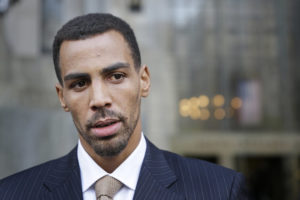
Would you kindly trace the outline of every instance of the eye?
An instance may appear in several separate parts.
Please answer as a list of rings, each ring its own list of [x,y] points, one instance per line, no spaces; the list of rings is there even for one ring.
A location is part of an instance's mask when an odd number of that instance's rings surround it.
[[[110,75],[112,76],[108,77],[110,78],[108,79],[114,83],[119,83],[127,76],[123,73],[117,72]]]
[[[114,74],[113,77],[114,79],[118,80],[124,77],[124,75],[122,74]]]
[[[74,82],[70,85],[70,89],[71,88],[79,89],[85,87],[87,85],[87,81],[85,80],[78,80]]]

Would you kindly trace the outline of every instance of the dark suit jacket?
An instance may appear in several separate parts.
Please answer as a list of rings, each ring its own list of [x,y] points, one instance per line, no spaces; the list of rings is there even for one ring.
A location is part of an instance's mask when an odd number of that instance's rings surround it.
[[[169,152],[160,150],[147,140],[147,150],[141,170],[134,198],[140,200],[145,200],[149,199],[156,200],[195,200],[234,200],[241,200],[248,199],[246,193],[244,180],[242,175],[232,170],[203,161],[185,158]],[[74,148],[69,154],[63,157],[40,165],[29,169],[6,178],[0,181],[0,200],[76,200],[82,199],[82,194],[80,172],[77,156],[77,148]]]

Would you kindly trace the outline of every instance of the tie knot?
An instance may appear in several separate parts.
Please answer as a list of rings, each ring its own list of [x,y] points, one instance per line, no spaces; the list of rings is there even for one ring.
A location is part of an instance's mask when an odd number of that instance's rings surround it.
[[[113,196],[119,191],[123,184],[119,181],[116,179],[108,175],[101,178],[97,181],[96,180],[95,189],[97,200],[108,199],[113,199]]]

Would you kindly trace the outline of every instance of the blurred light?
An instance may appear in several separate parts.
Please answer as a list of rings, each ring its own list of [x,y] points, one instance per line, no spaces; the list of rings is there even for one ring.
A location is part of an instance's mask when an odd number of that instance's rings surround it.
[[[224,109],[220,108],[217,108],[214,113],[214,117],[218,120],[223,120],[224,119],[226,114]]]
[[[200,102],[198,98],[194,97],[193,96],[190,100],[190,102],[191,106],[196,107],[198,107]]]
[[[190,109],[191,105],[190,107],[190,101],[187,99],[182,99],[180,102],[179,107],[179,111],[181,115],[181,116],[185,117],[189,116]]]
[[[210,116],[210,114],[209,110],[205,108],[206,109],[201,109],[201,113],[200,118],[202,120],[208,120]]]
[[[224,96],[222,95],[217,95],[213,98],[213,102],[214,106],[219,107],[223,106],[225,102]]]
[[[203,108],[208,106],[209,104],[209,98],[207,96],[203,95],[199,96],[198,100],[199,98],[199,106]]]
[[[194,120],[200,119],[201,115],[200,109],[196,107],[192,107],[192,108],[189,114],[190,114],[190,117]]]
[[[231,104],[232,108],[237,109],[241,108],[242,104],[242,100],[238,97],[236,97],[231,100]]]

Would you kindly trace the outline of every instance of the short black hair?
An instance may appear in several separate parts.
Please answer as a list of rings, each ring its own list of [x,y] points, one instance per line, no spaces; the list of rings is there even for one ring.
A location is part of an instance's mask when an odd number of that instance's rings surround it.
[[[141,64],[141,60],[139,48],[133,31],[129,24],[123,20],[111,14],[103,13],[94,13],[90,14],[79,16],[67,22],[57,33],[54,39],[53,46],[53,60],[55,68],[56,75],[61,85],[63,85],[59,63],[59,57],[61,44],[65,41],[70,40],[80,40],[84,39],[112,30],[118,31],[122,35],[129,46],[136,70],[139,70]]]

